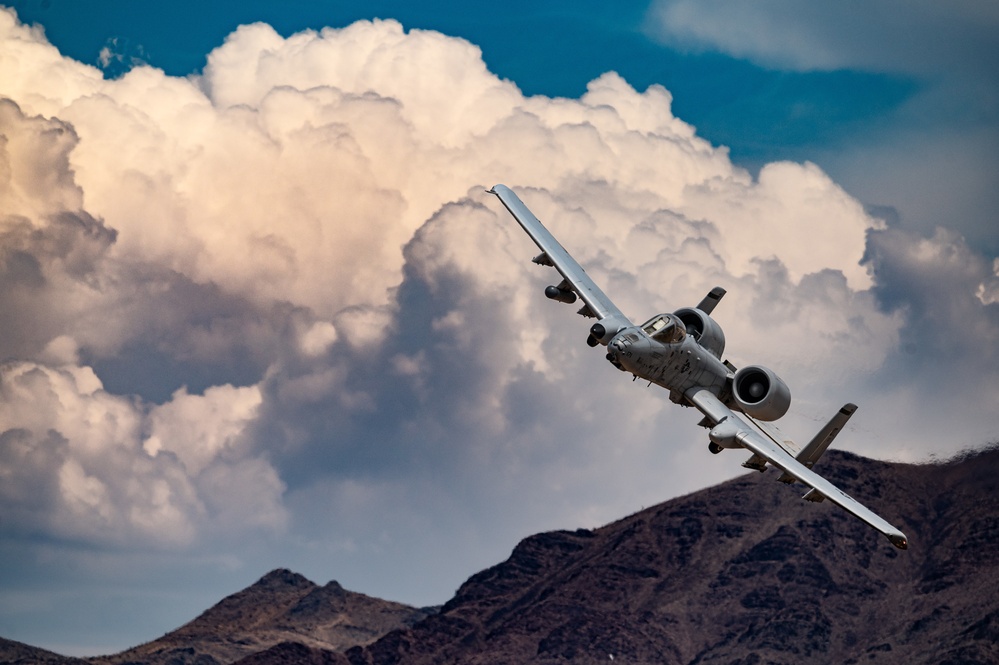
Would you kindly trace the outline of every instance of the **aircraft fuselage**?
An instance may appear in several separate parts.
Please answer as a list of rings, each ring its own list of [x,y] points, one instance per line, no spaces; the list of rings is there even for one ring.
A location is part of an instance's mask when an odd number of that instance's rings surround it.
[[[637,377],[649,381],[669,390],[675,402],[689,389],[695,387],[707,388],[725,401],[723,395],[732,375],[731,370],[720,360],[705,349],[690,335],[686,335],[682,330],[682,323],[676,321],[671,324],[681,327],[678,336],[678,341],[660,342],[646,332],[648,325],[629,327],[621,331],[607,345],[607,359],[618,368],[631,373]],[[652,320],[671,317],[665,314]]]

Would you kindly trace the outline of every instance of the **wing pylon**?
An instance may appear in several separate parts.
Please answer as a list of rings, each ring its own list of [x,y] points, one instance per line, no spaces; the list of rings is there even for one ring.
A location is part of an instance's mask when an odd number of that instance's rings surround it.
[[[851,403],[847,403],[836,413],[805,447],[798,456],[798,460],[808,468],[812,468],[846,424],[858,407]]]
[[[774,423],[758,420],[746,414],[746,418],[764,434],[807,468],[812,469],[856,410],[857,406],[851,403],[846,403],[816,434],[804,448],[800,448],[793,440],[784,435]],[[766,460],[755,454],[741,465],[752,470],[765,471],[766,465]],[[778,480],[787,484],[793,483],[796,479],[788,473],[783,473]]]

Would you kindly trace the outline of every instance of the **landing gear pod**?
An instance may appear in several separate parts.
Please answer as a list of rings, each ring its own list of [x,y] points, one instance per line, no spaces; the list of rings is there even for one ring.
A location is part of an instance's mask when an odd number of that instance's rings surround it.
[[[626,321],[622,321],[617,317],[613,316],[609,316],[595,323],[591,326],[587,340],[587,344],[591,346],[595,346],[599,344],[607,345],[618,333],[630,324]]]

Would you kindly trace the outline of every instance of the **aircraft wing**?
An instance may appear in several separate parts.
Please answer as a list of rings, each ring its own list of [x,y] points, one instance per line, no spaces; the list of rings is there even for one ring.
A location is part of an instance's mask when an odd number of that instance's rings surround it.
[[[885,535],[893,545],[901,549],[907,549],[907,539],[904,534],[878,515],[797,460],[775,442],[759,434],[719,400],[717,396],[705,388],[694,388],[685,395],[714,425],[711,433],[712,439],[734,439],[740,445],[811,488],[802,498],[812,501],[820,501],[827,498]]]
[[[586,273],[512,190],[501,184],[497,184],[488,192],[495,194],[541,250],[542,254],[535,259],[536,263],[553,266],[565,280],[560,287],[567,286],[578,295],[585,305],[578,313],[600,319],[615,317],[624,322],[631,323]]]

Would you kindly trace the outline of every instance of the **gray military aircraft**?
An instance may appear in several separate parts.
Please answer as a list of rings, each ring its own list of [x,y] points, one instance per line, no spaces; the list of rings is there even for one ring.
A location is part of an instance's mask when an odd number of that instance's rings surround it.
[[[894,546],[906,550],[908,540],[902,532],[811,469],[857,408],[847,403],[802,449],[771,424],[786,413],[790,404],[790,390],[772,370],[755,364],[738,369],[722,358],[725,342],[721,327],[709,316],[726,291],[718,286],[710,291],[696,307],[684,307],[672,313],[660,313],[641,325],[635,325],[610,300],[511,189],[499,183],[488,192],[496,195],[541,250],[534,263],[555,268],[562,277],[561,283],[545,288],[547,298],[571,305],[579,299],[584,303],[578,313],[597,320],[590,328],[587,342],[590,347],[607,346],[606,359],[616,367],[668,390],[671,401],[684,406],[694,406],[704,415],[699,424],[709,429],[709,450],[716,454],[725,449],[744,448],[753,454],[742,466],[764,472],[767,463],[783,471],[779,479],[785,483],[800,482],[810,487],[802,498],[816,503],[827,498],[885,535]],[[752,427],[735,412],[740,412],[757,427]]]

